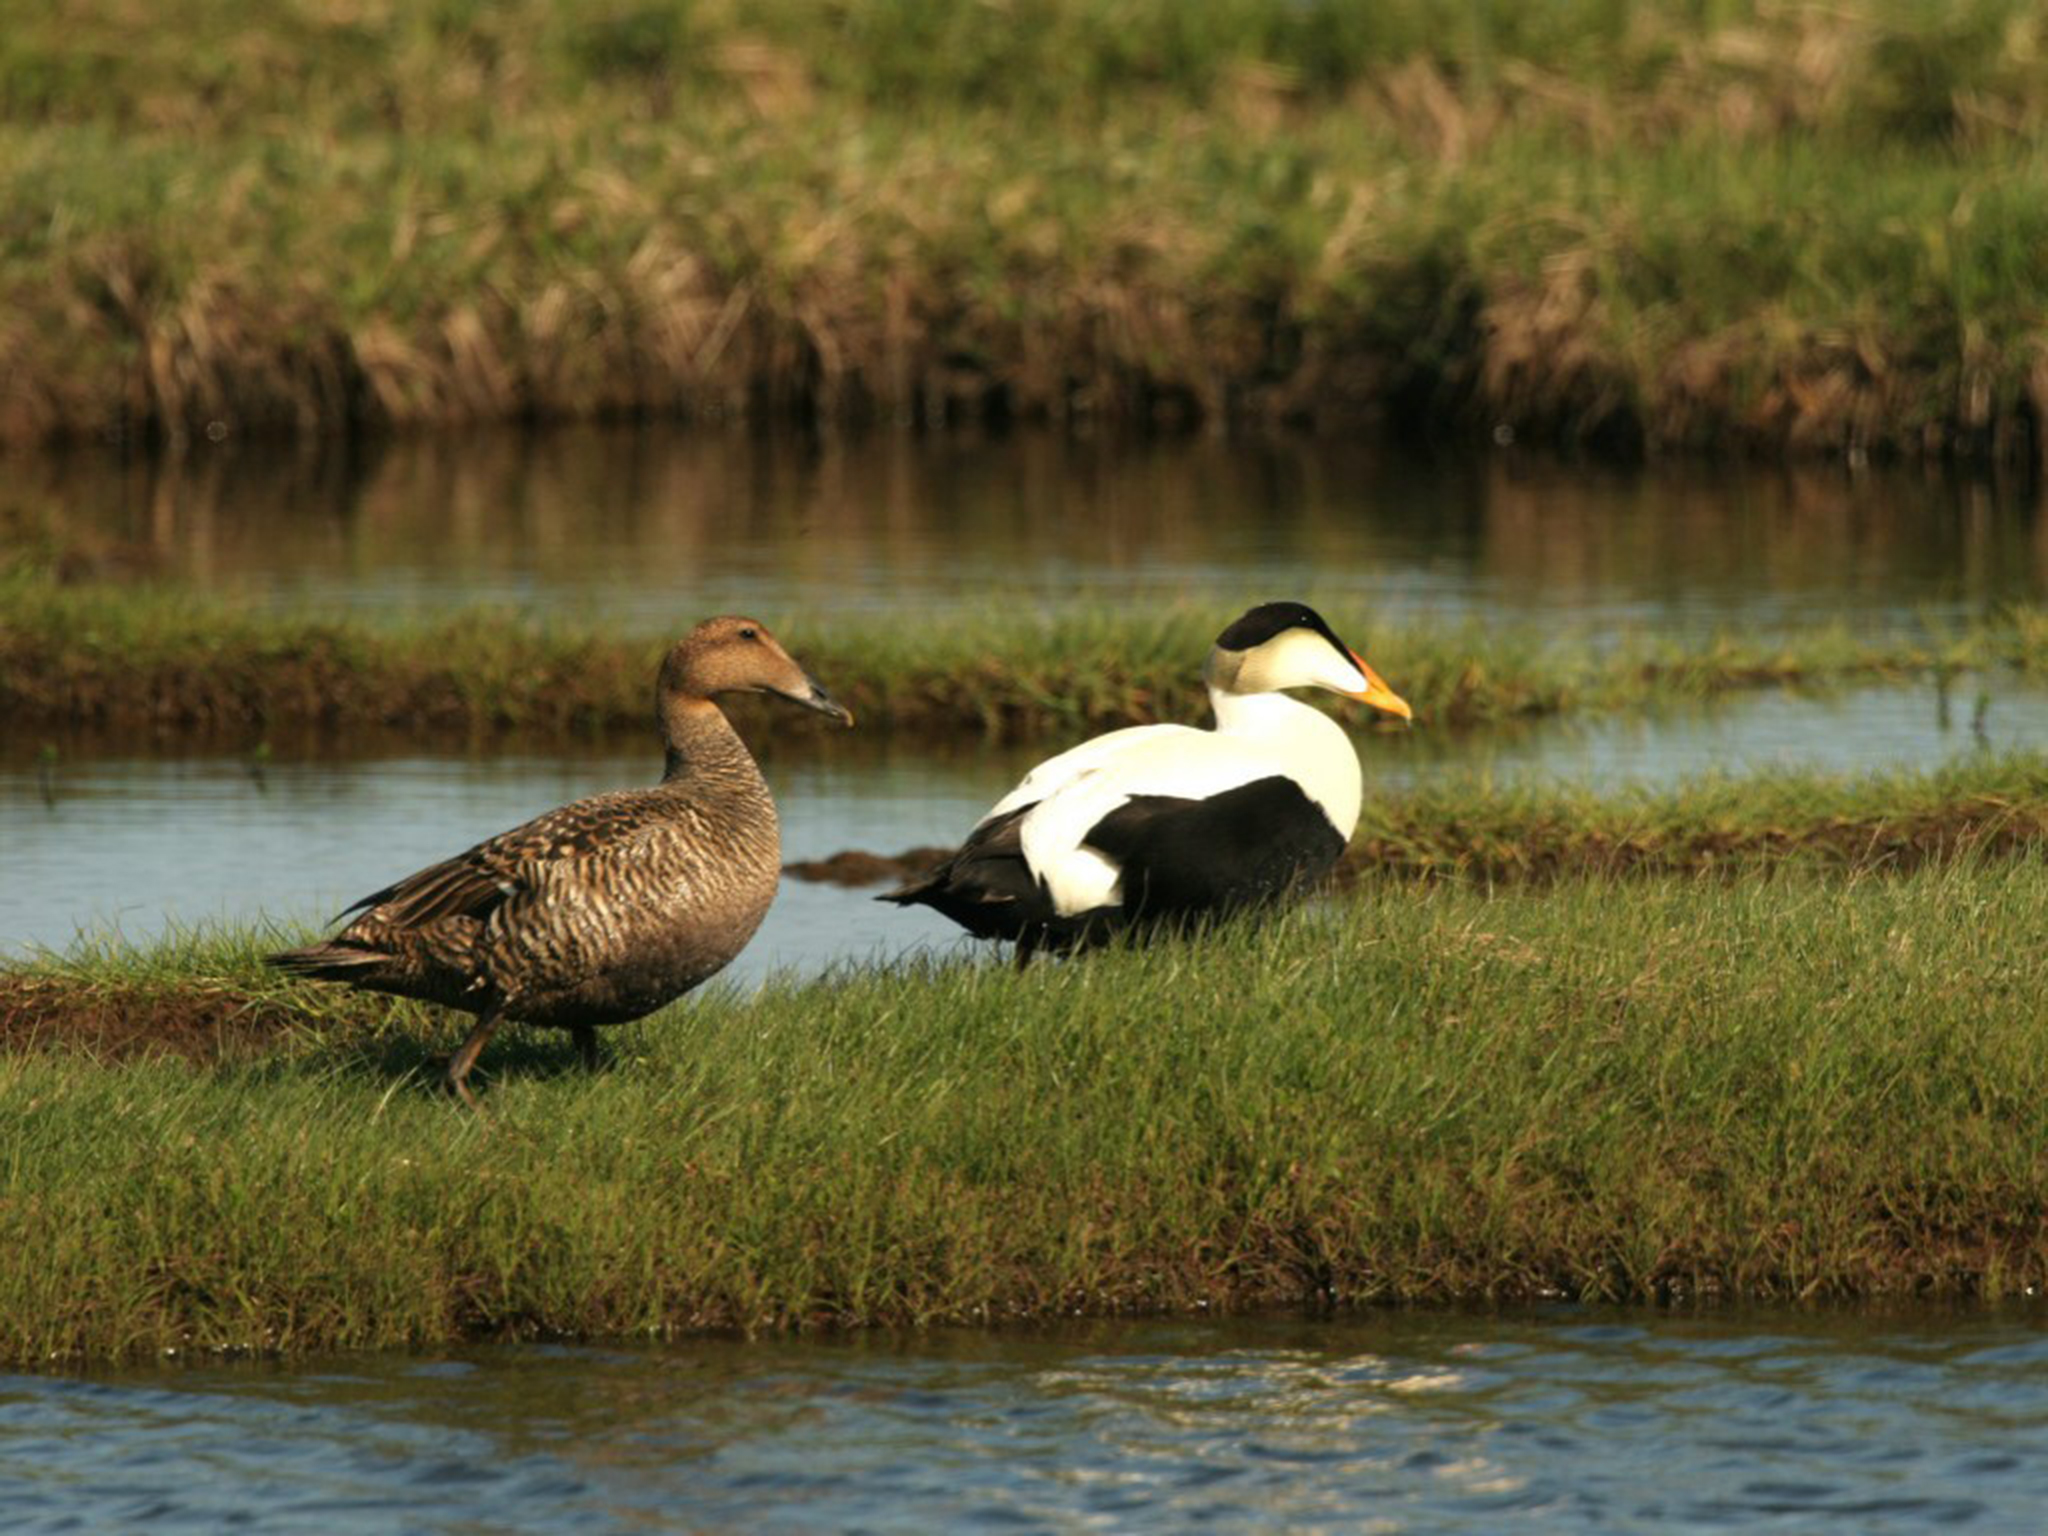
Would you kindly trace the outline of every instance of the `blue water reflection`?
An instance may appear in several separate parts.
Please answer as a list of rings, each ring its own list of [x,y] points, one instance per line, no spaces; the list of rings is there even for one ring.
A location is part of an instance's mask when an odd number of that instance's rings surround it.
[[[199,448],[187,459],[140,466],[89,451],[21,461],[10,486],[26,523],[40,525],[71,576],[169,579],[260,604],[403,614],[493,604],[594,618],[658,635],[717,608],[743,607],[789,630],[797,617],[939,615],[1001,603],[1098,607],[1211,595],[1222,610],[1280,595],[1313,596],[1343,614],[1346,634],[1390,618],[1748,633],[1833,620],[1859,629],[1976,616],[2001,603],[2048,598],[2048,525],[2035,487],[1906,471],[1789,470],[1687,463],[1627,468],[1561,464],[1477,450],[1423,460],[1381,444],[1318,440],[1094,442],[1048,433],[994,438],[810,438],[655,428],[585,427],[538,434],[481,432],[403,439],[330,454]]]

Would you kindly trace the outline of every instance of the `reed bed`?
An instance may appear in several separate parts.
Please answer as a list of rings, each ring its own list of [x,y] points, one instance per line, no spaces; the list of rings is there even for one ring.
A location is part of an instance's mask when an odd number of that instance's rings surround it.
[[[443,1101],[428,1086],[427,1046],[458,1031],[307,990],[300,1029],[275,1051],[191,1059],[46,1048],[0,1054],[11,1131],[0,1148],[0,1243],[36,1261],[0,1267],[0,1358],[16,1365],[205,1352],[445,1345],[462,1338],[612,1337],[1226,1307],[1526,1298],[2002,1296],[2048,1285],[2048,1060],[2039,1047],[2048,871],[2034,858],[1960,860],[1893,878],[1566,880],[1541,889],[1383,883],[1263,926],[1030,969],[941,961],[700,999],[613,1034],[613,1065],[595,1076],[570,1066],[567,1043],[515,1038],[493,1057],[484,1116]],[[219,998],[272,996],[254,958],[268,935],[192,939],[171,957],[87,953],[8,975],[87,990],[176,981]]]
[[[2025,0],[1784,6],[1758,0],[1439,5],[1413,0],[1368,8],[1281,0],[1032,0],[934,15],[915,5],[640,3],[380,6],[317,0],[259,14],[215,0],[140,5],[58,2],[11,19],[0,47],[0,266],[0,441],[91,434],[189,439],[391,424],[638,414],[946,423],[966,420],[1467,428],[1623,450],[1734,446],[1850,455],[2031,456],[2048,403],[2041,16]]]
[[[65,587],[20,573],[0,582],[0,715],[18,729],[109,728],[167,734],[262,734],[270,729],[381,726],[440,737],[514,729],[541,735],[638,729],[648,718],[652,671],[670,636],[624,637],[600,628],[487,610],[384,624],[292,611],[259,612],[169,589]],[[1773,685],[1824,688],[1858,681],[1953,680],[1975,668],[2008,667],[2037,673],[2048,660],[2048,614],[2020,605],[1978,622],[1874,637],[1823,626],[1777,638],[1535,633],[1492,625],[1398,627],[1386,623],[1351,635],[1429,726],[1463,726],[1568,712],[1636,708]],[[1190,603],[1155,610],[999,612],[916,626],[782,625],[785,640],[869,728],[1009,740],[1203,714],[1199,667],[1216,633],[1215,604]],[[764,718],[749,727],[770,733],[806,729],[809,722]]]

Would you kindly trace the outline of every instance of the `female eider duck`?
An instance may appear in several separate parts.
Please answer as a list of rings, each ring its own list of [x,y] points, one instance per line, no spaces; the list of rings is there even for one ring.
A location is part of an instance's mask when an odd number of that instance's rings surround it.
[[[666,748],[666,772],[655,787],[601,793],[560,807],[362,899],[342,914],[362,913],[326,942],[271,955],[268,963],[295,974],[443,1004],[473,1014],[476,1024],[447,1067],[446,1084],[473,1106],[466,1076],[501,1020],[569,1029],[586,1062],[595,1062],[597,1027],[639,1019],[724,969],[752,937],[772,902],[780,874],[779,818],[758,766],[714,701],[722,693],[767,691],[851,725],[852,719],[754,619],[721,616],[701,623],[668,653],[658,673],[657,710]]]
[[[1299,603],[1276,602],[1252,608],[1220,634],[1203,673],[1216,718],[1213,731],[1168,724],[1116,730],[1041,763],[988,811],[950,860],[881,899],[932,907],[980,937],[1014,940],[1020,966],[1039,948],[1066,950],[1132,928],[1170,927],[1277,902],[1325,873],[1342,853],[1356,824],[1363,795],[1359,760],[1343,729],[1319,711],[1278,690],[1319,686],[1407,720],[1412,711],[1316,612]]]

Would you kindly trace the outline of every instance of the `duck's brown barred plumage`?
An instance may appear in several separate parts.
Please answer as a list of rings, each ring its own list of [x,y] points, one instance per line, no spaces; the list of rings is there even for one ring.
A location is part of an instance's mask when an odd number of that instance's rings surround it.
[[[657,786],[599,794],[553,810],[366,897],[348,910],[360,914],[330,941],[270,956],[270,963],[297,974],[425,1000],[475,1013],[478,1023],[448,1069],[449,1084],[466,1097],[465,1074],[501,1019],[571,1029],[587,1057],[594,1051],[594,1028],[640,1018],[717,973],[746,946],[772,902],[780,871],[779,827],[773,801],[752,757],[711,698],[724,691],[771,691],[846,721],[850,719],[756,621],[728,616],[701,624],[664,660],[657,694],[668,768]]]

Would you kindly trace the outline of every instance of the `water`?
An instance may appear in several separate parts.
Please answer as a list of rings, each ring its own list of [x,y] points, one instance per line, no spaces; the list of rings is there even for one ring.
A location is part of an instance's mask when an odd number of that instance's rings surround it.
[[[53,768],[23,754],[0,753],[0,839],[10,876],[0,888],[0,953],[38,945],[62,949],[85,933],[143,942],[175,925],[323,923],[365,894],[550,807],[599,790],[650,782],[660,771],[645,742],[556,755],[436,756],[401,747],[342,756],[255,761],[245,756],[63,756]],[[810,761],[771,759],[768,770],[781,804],[786,860],[822,858],[856,841],[893,852],[970,825],[1013,760],[922,757],[879,744],[861,753],[824,748]],[[959,931],[925,910],[907,911],[829,886],[788,879],[762,931],[727,975],[744,986],[777,971],[812,974],[835,962],[880,959],[928,943],[953,943]]]
[[[490,1348],[433,1358],[373,1357],[288,1369],[246,1364],[74,1378],[0,1377],[0,1525],[11,1531],[599,1532],[1118,1531],[1568,1532],[1647,1531],[2037,1532],[2048,1504],[2048,1336],[2036,1315],[1819,1316],[1786,1311],[1697,1317],[1563,1308],[1510,1315],[1371,1313],[1329,1321],[1290,1319],[1092,1324],[1064,1329],[744,1343],[713,1340],[657,1349]]]
[[[357,741],[344,757],[291,747],[269,758],[64,751],[45,764],[29,742],[0,749],[0,841],[10,876],[0,887],[0,953],[67,946],[83,932],[147,941],[174,924],[320,924],[362,895],[549,807],[597,790],[646,782],[658,769],[644,740],[570,753],[450,757]],[[1372,731],[1360,743],[1375,792],[1397,793],[1447,771],[1507,784],[1663,785],[1708,774],[1927,768],[1986,750],[2048,749],[2048,695],[1990,674],[1957,683],[1946,705],[1932,687],[1869,688],[1816,698],[1781,692],[1739,697],[1711,706],[1484,732]],[[850,736],[771,756],[766,769],[781,806],[787,860],[817,859],[850,848],[885,854],[953,843],[1044,749],[924,752]],[[811,975],[829,966],[959,946],[958,930],[928,910],[879,905],[872,893],[788,880],[762,931],[727,976],[747,986],[774,972]]]
[[[2048,594],[2048,522],[2033,491],[1905,473],[1556,467],[1496,452],[1425,463],[1365,444],[1091,443],[1067,438],[798,440],[696,432],[592,428],[533,436],[473,434],[316,455],[203,450],[178,467],[125,465],[99,456],[16,461],[0,496],[0,533],[42,540],[74,575],[155,575],[261,603],[403,613],[492,602],[593,616],[657,634],[725,607],[752,611],[773,624],[797,614],[923,615],[1000,601],[1111,603],[1213,593],[1222,610],[1273,596],[1312,595],[1344,615],[1339,632],[1363,632],[1382,617],[1505,618],[1584,629],[1761,630],[1831,618],[1856,627],[1979,615],[1990,605]]]

